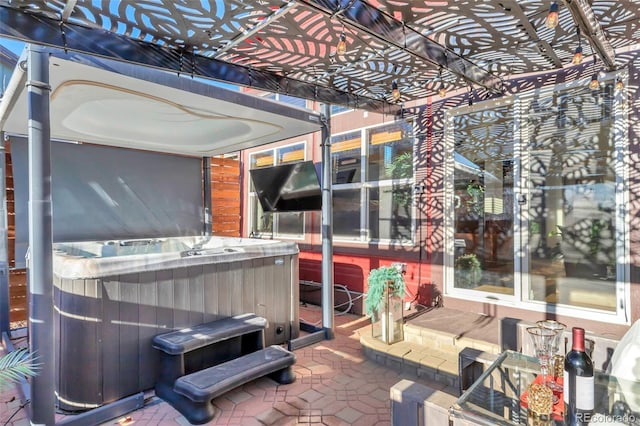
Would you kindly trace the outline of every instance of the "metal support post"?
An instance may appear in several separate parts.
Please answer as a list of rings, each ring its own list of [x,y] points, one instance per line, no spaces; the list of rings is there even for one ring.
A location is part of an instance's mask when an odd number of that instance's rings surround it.
[[[203,173],[203,185],[204,213],[204,236],[212,236],[212,205],[211,182],[211,157],[203,157],[202,163]]]
[[[322,212],[321,217],[322,255],[322,324],[328,339],[334,338],[334,292],[333,285],[334,281],[333,266],[333,248],[332,244],[333,230],[332,197],[331,145],[330,139],[331,135],[330,117],[331,111],[329,104],[323,104],[321,136],[322,140],[321,146],[322,150]]]
[[[31,394],[31,425],[55,425],[55,377],[53,297],[52,244],[51,154],[50,137],[50,107],[49,62],[48,54],[39,46],[29,44],[27,65],[28,115],[29,217],[29,242],[30,258],[28,262],[29,274],[29,341],[31,350],[35,355],[41,367],[37,376],[32,379]]]

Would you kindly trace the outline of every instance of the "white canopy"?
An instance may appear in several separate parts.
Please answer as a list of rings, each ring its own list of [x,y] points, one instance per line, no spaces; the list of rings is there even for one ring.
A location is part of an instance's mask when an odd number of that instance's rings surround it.
[[[208,156],[240,150],[321,130],[319,115],[313,111],[295,107],[267,99],[197,81],[189,76],[79,54],[52,49],[50,68],[51,102],[50,106],[51,138],[189,155]],[[26,134],[28,120],[24,65],[26,61],[23,54],[0,104],[0,129],[11,134]]]

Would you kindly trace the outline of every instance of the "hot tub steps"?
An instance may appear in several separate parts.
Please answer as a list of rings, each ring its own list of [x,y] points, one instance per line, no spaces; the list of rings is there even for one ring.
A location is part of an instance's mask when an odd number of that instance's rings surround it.
[[[267,375],[281,384],[290,384],[296,379],[291,367],[295,361],[295,355],[280,346],[274,345],[264,349],[239,357],[225,363],[178,378],[172,390],[186,398],[181,401],[189,401],[183,409],[176,407],[192,424],[200,424],[205,423],[212,419],[215,414],[211,400],[248,382]]]
[[[295,355],[281,347],[276,345],[264,347],[264,330],[267,324],[266,320],[253,314],[243,314],[155,336],[153,340],[153,348],[160,350],[160,369],[155,387],[156,395],[168,402],[182,414],[191,424],[203,424],[214,418],[215,410],[211,400],[247,382],[267,375],[282,384],[294,382],[295,377],[291,367],[295,362]]]

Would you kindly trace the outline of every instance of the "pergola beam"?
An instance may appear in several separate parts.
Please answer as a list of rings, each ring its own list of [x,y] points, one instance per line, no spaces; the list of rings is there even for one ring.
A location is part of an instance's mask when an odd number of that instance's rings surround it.
[[[217,49],[213,57],[218,58],[228,51],[241,43],[248,38],[259,32],[261,30],[265,28],[276,20],[285,15],[295,7],[296,3],[292,0],[290,2],[284,5],[250,29],[242,32],[235,37],[228,43],[221,48]]]
[[[460,77],[470,84],[480,86],[491,92],[499,94],[503,93],[503,83],[501,79],[451,50],[441,45],[401,22],[376,8],[361,0],[353,0],[343,9],[341,0],[296,0],[301,3],[328,16],[334,16],[341,20],[345,25],[365,33],[383,43],[392,45],[423,61],[431,64],[438,68],[441,67]]]
[[[540,39],[535,28],[533,26],[527,17],[519,3],[516,1],[512,1],[509,5],[510,10],[513,15],[517,17],[527,35],[536,43],[540,51],[546,55],[556,68],[560,69],[564,66],[562,62],[555,52],[551,45],[546,41]]]
[[[62,13],[61,20],[66,23],[71,15],[75,6],[77,2],[77,0],[68,0],[65,5]]]
[[[611,71],[616,69],[615,56],[615,52],[611,44],[607,38],[593,10],[588,2],[584,0],[565,0],[568,9],[583,35],[589,39],[594,50],[606,66],[607,70]]]
[[[389,103],[384,100],[369,97],[359,96],[335,89],[294,79],[267,71],[254,69],[198,55],[179,49],[138,41],[129,37],[104,30],[67,23],[62,27],[60,21],[23,12],[0,4],[0,36],[97,56],[151,67],[178,73],[187,73],[195,76],[277,93],[281,93],[325,103],[363,109],[379,113],[394,114],[400,110],[400,106]]]

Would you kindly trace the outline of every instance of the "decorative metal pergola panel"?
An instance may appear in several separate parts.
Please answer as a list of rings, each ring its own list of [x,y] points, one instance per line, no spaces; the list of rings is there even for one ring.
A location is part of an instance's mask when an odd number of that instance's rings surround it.
[[[569,66],[580,36],[585,61],[593,62],[587,72],[616,69],[625,66],[624,58],[616,57],[614,51],[635,46],[640,30],[640,18],[636,1],[591,1],[581,0],[559,2],[559,25],[551,30],[544,25],[552,0],[464,0],[441,2],[401,0],[261,0],[253,1],[231,0],[154,0],[120,1],[0,0],[5,25],[0,28],[1,35],[109,56],[200,76],[326,102],[383,111],[434,94],[443,86],[448,89],[475,88],[498,94],[508,91],[506,80],[522,74],[564,69]],[[337,44],[343,34],[347,44],[346,53],[337,54]],[[391,94],[392,82],[397,82],[401,95],[396,101]]]

